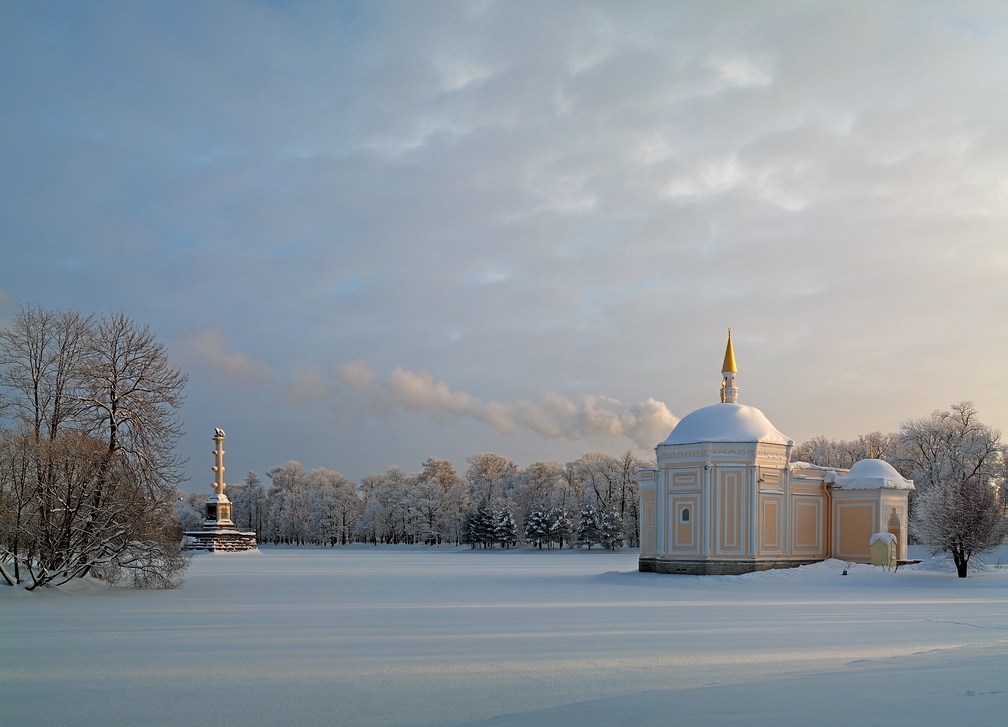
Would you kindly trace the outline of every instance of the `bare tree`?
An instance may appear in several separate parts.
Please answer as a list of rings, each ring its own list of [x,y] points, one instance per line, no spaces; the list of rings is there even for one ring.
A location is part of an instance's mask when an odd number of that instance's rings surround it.
[[[27,307],[22,304],[11,328],[0,331],[0,365],[3,369],[2,383],[7,391],[8,401],[19,417],[33,430],[36,441],[45,436],[53,440],[65,423],[73,423],[81,408],[79,393],[87,337],[92,326],[93,316],[85,317],[74,311],[48,311],[39,306]]]
[[[14,504],[0,543],[0,562],[13,563],[13,582],[21,582],[22,568],[28,572],[32,588],[61,582],[88,573],[142,587],[176,585],[187,563],[173,515],[182,464],[174,450],[182,431],[176,414],[187,378],[169,365],[166,350],[146,328],[137,325],[120,313],[97,320],[71,312],[51,312],[38,307],[22,307],[11,328],[0,332],[0,381],[20,428],[5,432],[0,478],[1,498]]]
[[[28,524],[34,513],[34,497],[38,474],[35,468],[35,453],[38,447],[38,439],[22,427],[19,431],[3,430],[0,434],[0,574],[10,586],[21,582],[21,561],[31,557],[30,546],[26,539]],[[7,564],[11,567],[11,573],[6,569]]]
[[[583,455],[573,463],[580,471],[584,489],[582,498],[582,502],[588,501],[600,512],[610,509],[619,487],[619,483],[621,478],[622,466],[620,459],[608,453],[597,451],[593,451]]]
[[[650,467],[654,464],[638,458],[628,449],[621,458],[621,469],[619,487],[619,500],[617,512],[623,525],[623,530],[631,546],[635,547],[639,546],[639,536],[640,500],[637,470]]]
[[[166,348],[154,336],[147,326],[140,326],[120,312],[107,316],[103,316],[87,337],[83,379],[82,403],[89,433],[106,441],[109,455],[126,457],[130,461],[141,484],[155,497],[184,480],[182,469],[185,462],[177,455],[176,446],[182,432],[177,412],[184,402],[183,390],[188,377],[169,364]]]

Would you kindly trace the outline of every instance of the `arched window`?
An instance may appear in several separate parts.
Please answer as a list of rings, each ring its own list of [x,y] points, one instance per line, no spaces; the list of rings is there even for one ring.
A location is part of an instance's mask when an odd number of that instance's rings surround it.
[[[690,512],[689,508],[683,508],[680,512],[680,522],[685,524],[690,522]]]

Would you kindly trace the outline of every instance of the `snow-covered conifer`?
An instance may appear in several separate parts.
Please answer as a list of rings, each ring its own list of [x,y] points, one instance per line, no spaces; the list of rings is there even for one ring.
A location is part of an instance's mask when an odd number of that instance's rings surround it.
[[[622,547],[624,535],[622,519],[613,509],[607,509],[602,515],[599,527],[599,541],[606,548],[612,550]]]
[[[550,542],[556,542],[562,550],[565,541],[569,542],[569,537],[573,531],[573,525],[571,519],[564,508],[559,506],[555,506],[550,509],[548,514]]]
[[[496,512],[494,535],[494,540],[504,548],[509,548],[517,545],[518,535],[518,531],[514,516],[510,509],[507,505],[502,505]]]
[[[542,545],[549,537],[549,523],[547,518],[547,514],[542,507],[537,505],[526,516],[524,532],[524,540],[529,544],[542,549]]]
[[[582,507],[576,532],[578,546],[587,545],[590,551],[592,545],[600,541],[600,525],[598,513],[594,506],[586,504]]]

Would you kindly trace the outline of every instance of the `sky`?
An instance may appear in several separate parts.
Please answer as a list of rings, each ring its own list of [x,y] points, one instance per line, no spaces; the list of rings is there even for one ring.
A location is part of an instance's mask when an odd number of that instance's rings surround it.
[[[22,303],[97,313],[120,311],[151,328],[189,379],[182,411],[189,491],[210,491],[214,426],[226,430],[228,482],[295,460],[358,478],[394,465],[416,472],[429,456],[451,459],[460,472],[476,452],[497,452],[524,466],[539,460],[569,461],[592,449],[650,457],[681,416],[718,400],[727,328],[732,327],[741,403],[758,407],[794,441],[896,431],[902,422],[969,399],[984,422],[1008,431],[1008,398],[1003,381],[1008,348],[1008,8],[1001,3],[875,2],[221,2],[2,3],[0,12],[0,325],[7,326]]]

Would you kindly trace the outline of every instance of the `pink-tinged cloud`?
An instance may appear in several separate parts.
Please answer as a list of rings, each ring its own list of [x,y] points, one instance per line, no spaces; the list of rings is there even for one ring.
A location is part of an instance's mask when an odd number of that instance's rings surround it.
[[[334,366],[332,370],[333,376],[345,385],[354,390],[362,390],[367,388],[373,384],[376,379],[376,375],[365,360],[357,360],[347,363]]]
[[[421,413],[442,424],[466,418],[490,425],[502,435],[512,434],[519,430],[532,431],[547,439],[572,440],[614,438],[624,436],[630,439],[641,449],[650,449],[665,438],[678,421],[665,404],[652,398],[642,403],[628,406],[613,397],[585,394],[576,400],[556,392],[545,392],[536,400],[520,399],[509,402],[483,401],[470,393],[453,389],[447,382],[435,380],[428,372],[416,372],[398,366],[386,379],[378,383],[375,398],[378,409],[386,413],[402,410]],[[358,361],[353,367],[344,371],[338,378],[352,388],[364,380],[353,375],[368,368]]]
[[[204,364],[234,381],[249,384],[260,384],[270,381],[273,377],[273,372],[266,363],[242,351],[227,348],[226,336],[219,329],[210,328],[200,330],[193,334],[186,333],[181,343],[182,357],[193,365]]]

